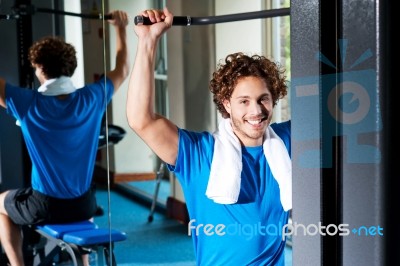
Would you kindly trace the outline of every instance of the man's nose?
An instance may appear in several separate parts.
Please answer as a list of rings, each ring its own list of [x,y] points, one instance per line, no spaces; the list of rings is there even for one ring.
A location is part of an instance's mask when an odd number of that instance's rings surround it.
[[[250,113],[256,115],[261,113],[262,111],[262,106],[259,102],[255,101],[253,103],[252,101],[249,107],[249,109]]]

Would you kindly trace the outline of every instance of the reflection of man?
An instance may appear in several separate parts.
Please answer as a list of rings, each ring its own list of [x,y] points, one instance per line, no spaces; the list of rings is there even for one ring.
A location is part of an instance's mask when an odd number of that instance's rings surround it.
[[[144,10],[141,15],[149,18],[154,24],[136,26],[135,31],[138,37],[138,48],[129,85],[127,104],[127,115],[130,126],[168,166],[177,176],[182,186],[191,220],[188,226],[194,241],[197,265],[284,265],[284,255],[285,241],[282,241],[281,230],[288,220],[291,201],[290,121],[271,124],[273,109],[279,99],[286,95],[287,87],[283,72],[277,65],[266,58],[258,55],[248,56],[241,53],[230,54],[214,73],[210,85],[214,101],[223,118],[217,133],[194,132],[179,128],[166,118],[154,113],[154,72],[156,48],[161,35],[172,25],[173,15],[167,10]]]
[[[31,187],[7,191],[0,194],[0,240],[11,265],[24,265],[22,250],[22,240],[19,225],[26,225],[44,223],[62,223],[90,219],[95,214],[97,207],[94,191],[91,187],[92,176],[98,144],[101,122],[106,106],[129,73],[129,66],[126,39],[127,14],[122,11],[114,11],[109,22],[116,29],[116,67],[107,73],[105,77],[96,82],[78,89],[74,87],[70,78],[77,67],[76,52],[73,46],[56,37],[46,37],[33,44],[29,51],[29,59],[41,84],[37,91],[13,86],[0,77],[0,105],[7,109],[7,112],[15,117],[20,125],[32,163]]]

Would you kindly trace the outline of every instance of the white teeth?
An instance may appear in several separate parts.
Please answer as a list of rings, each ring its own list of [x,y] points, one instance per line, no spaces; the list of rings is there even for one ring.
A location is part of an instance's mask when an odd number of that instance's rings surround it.
[[[253,125],[259,124],[261,121],[262,120],[248,120],[248,124],[249,123]]]

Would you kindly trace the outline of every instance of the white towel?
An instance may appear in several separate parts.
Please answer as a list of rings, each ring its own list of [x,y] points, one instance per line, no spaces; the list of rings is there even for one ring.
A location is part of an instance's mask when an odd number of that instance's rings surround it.
[[[215,141],[214,148],[214,152],[206,194],[208,198],[214,200],[214,202],[222,204],[233,204],[237,202],[240,190],[241,177],[242,167],[241,144],[234,133],[230,124],[230,119],[224,119],[219,125],[218,130],[213,134]]]
[[[215,140],[213,160],[211,166],[210,175],[206,193],[207,197],[220,204],[233,204],[237,202],[240,191],[242,164],[242,158],[241,145],[238,139],[234,133],[229,119],[223,119],[219,125],[218,129],[213,135]],[[292,175],[291,160],[287,150],[282,140],[273,130],[269,125],[264,136],[263,150],[272,173],[278,184],[280,189],[280,199],[284,210],[287,211],[292,208]]]
[[[71,78],[66,76],[62,76],[60,77],[55,79],[51,79],[47,80],[38,88],[38,92],[40,92],[44,95],[51,96],[55,96],[65,94],[69,94],[75,91],[76,91],[76,89],[73,84]]]
[[[292,209],[292,166],[290,157],[285,145],[280,137],[275,133],[273,129],[269,126],[266,131],[264,137],[263,149],[267,161],[271,170],[273,176],[277,182],[279,186],[280,190],[280,198],[282,206],[285,211]]]

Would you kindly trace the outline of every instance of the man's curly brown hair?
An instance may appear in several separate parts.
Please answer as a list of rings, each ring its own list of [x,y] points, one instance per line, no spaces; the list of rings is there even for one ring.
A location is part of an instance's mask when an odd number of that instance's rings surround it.
[[[30,47],[29,51],[28,58],[31,64],[36,64],[42,66],[43,73],[47,79],[57,78],[61,76],[66,76],[71,77],[73,74],[77,66],[76,50],[71,44],[67,43],[59,37],[49,36],[41,39],[36,42]]]
[[[229,114],[225,109],[223,104],[224,100],[229,100],[239,80],[244,77],[259,77],[265,82],[272,95],[273,101],[273,106],[277,105],[278,100],[287,95],[287,90],[286,77],[284,74],[285,70],[275,63],[263,56],[257,55],[248,56],[240,52],[226,56],[224,63],[218,63],[217,70],[213,73],[213,77],[209,84],[209,88],[213,95],[213,100],[217,107],[223,118],[230,118]]]

